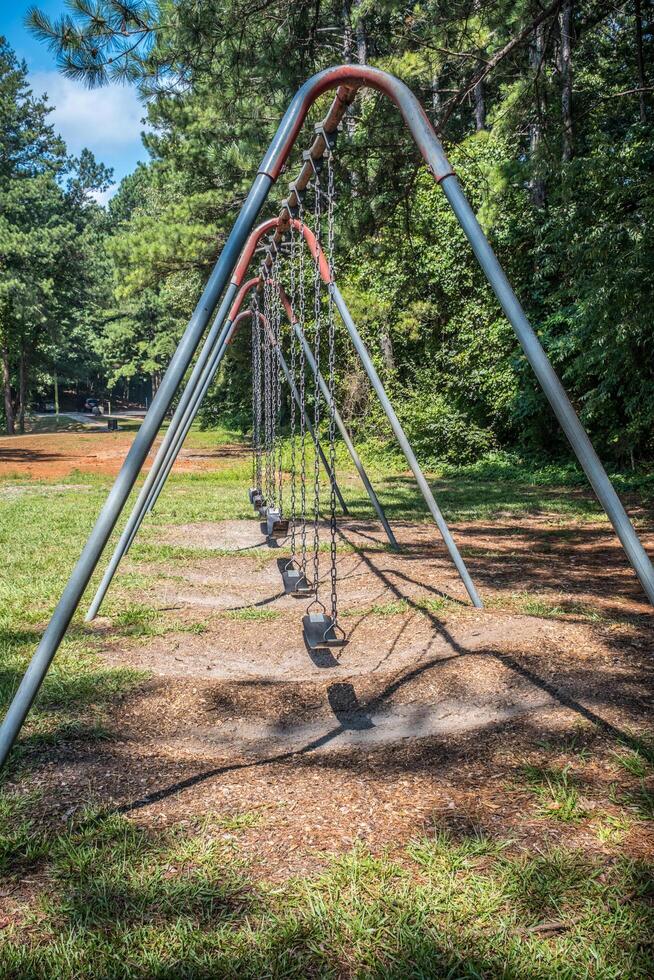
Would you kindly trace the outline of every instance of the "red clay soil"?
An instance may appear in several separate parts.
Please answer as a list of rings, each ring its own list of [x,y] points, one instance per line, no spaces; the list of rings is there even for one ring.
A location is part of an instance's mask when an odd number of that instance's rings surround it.
[[[134,432],[84,431],[24,435],[0,438],[0,477],[20,477],[38,480],[53,480],[67,477],[77,471],[81,471],[112,476],[118,473],[134,438]],[[211,452],[185,447],[180,453],[175,466],[181,471],[195,471],[213,468],[219,455],[233,455],[237,447],[230,445],[222,447],[215,447]],[[158,438],[148,458],[147,469],[160,442]]]

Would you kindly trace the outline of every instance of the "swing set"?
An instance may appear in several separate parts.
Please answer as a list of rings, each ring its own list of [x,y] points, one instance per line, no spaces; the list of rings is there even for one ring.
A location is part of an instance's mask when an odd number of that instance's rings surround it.
[[[335,404],[336,312],[375,392],[473,605],[482,609],[482,601],[393,408],[337,284],[335,272],[335,194],[333,161],[339,124],[361,87],[370,87],[388,96],[398,107],[432,175],[445,194],[524,351],[647,596],[654,605],[654,569],[565,392],[482,231],[421,105],[406,85],[389,74],[367,66],[344,65],[325,70],[309,79],[298,91],[281,122],[156,395],[0,727],[0,765],[4,764],[104,549],[214,311],[218,308],[153,462],[86,616],[87,622],[96,616],[116,569],[157,500],[211,382],[242,323],[251,320],[252,434],[252,475],[249,498],[271,543],[282,538],[289,541],[290,558],[281,572],[286,593],[310,600],[302,623],[308,649],[343,645],[347,639],[338,621],[336,545],[338,506],[347,515],[347,507],[336,478],[335,441],[338,430],[393,549],[400,547]],[[278,180],[313,102],[330,88],[336,95],[308,150],[302,154],[302,168],[277,216],[251,230],[273,184]],[[321,467],[325,470],[328,484],[329,551],[328,600],[322,601],[324,581],[320,579]],[[286,509],[282,463],[281,415],[283,381],[290,392],[290,476]],[[257,276],[246,281],[247,270],[263,242],[264,255]],[[324,405],[326,409],[327,453],[319,440]],[[313,472],[309,474],[308,444],[313,446]],[[290,363],[282,355],[287,331]],[[304,208],[308,192],[313,198],[312,210]],[[313,405],[307,405],[307,382]],[[326,378],[322,370],[326,348]],[[287,275],[288,294],[281,279]]]

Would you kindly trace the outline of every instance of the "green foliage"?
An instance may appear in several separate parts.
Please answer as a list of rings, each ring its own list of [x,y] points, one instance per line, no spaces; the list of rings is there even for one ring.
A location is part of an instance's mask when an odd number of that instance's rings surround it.
[[[4,420],[11,432],[16,408],[21,428],[30,390],[53,376],[89,376],[100,367],[94,344],[99,309],[108,299],[103,282],[107,272],[102,246],[104,215],[90,194],[107,188],[112,174],[85,149],[77,160],[67,155],[65,146],[47,121],[51,110],[44,97],[36,97],[29,87],[25,65],[19,64],[4,38],[0,38],[0,341],[4,370]]]
[[[155,385],[193,307],[292,92],[312,73],[346,56],[362,58],[403,78],[443,127],[448,153],[502,264],[585,423],[604,455],[621,465],[651,458],[654,447],[654,378],[649,311],[654,265],[651,93],[647,73],[654,43],[650,25],[641,24],[645,76],[640,79],[633,10],[614,11],[579,0],[572,7],[571,147],[563,154],[561,31],[558,8],[500,0],[476,6],[430,0],[420,5],[327,2],[314,9],[296,0],[276,0],[260,9],[236,0],[219,5],[191,0],[160,4],[104,0],[92,6],[77,1],[58,24],[32,11],[31,26],[57,53],[63,71],[94,85],[116,77],[133,81],[147,99],[149,164],[124,182],[110,209],[115,222],[109,244],[116,288],[100,345],[110,379],[151,376]],[[476,460],[500,447],[557,456],[569,450],[442,193],[420,163],[402,121],[383,98],[362,95],[343,128],[337,155],[337,275],[366,342],[424,462]],[[390,445],[388,429],[345,338],[338,336],[337,390],[348,424],[359,437]],[[246,430],[249,425],[249,359],[246,341],[235,345],[206,403],[205,424],[226,419]],[[267,214],[276,213],[284,187],[272,196]],[[329,101],[325,96],[314,111],[317,120]]]

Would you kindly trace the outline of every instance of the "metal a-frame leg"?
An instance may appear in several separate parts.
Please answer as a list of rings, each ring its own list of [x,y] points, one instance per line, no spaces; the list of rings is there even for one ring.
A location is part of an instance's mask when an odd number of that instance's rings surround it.
[[[391,545],[395,550],[399,550],[399,546],[382,506],[368,477],[362,462],[356,450],[338,410],[334,404],[334,418],[344,443],[357,470]],[[293,322],[292,327],[299,341],[302,345],[306,359],[313,373],[317,378],[321,392],[329,408],[332,406],[332,399],[327,385],[322,375],[318,370],[314,356],[300,326],[297,322]]]
[[[446,522],[435,499],[396,414],[392,406],[365,346],[342,296],[335,283],[331,282],[328,286],[340,316],[344,323],[359,357],[386,414],[394,434],[406,458],[429,510],[439,530],[454,564],[464,584],[474,606],[483,609],[483,604]]]

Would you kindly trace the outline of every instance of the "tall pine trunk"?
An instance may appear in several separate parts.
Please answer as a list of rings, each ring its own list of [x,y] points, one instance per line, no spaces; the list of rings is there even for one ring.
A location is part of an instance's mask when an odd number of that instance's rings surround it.
[[[4,397],[4,402],[7,434],[11,435],[15,435],[14,411],[12,399],[11,383],[10,360],[7,339],[3,337],[1,354],[2,364],[2,378]]]
[[[646,82],[644,65],[643,42],[643,28],[641,6],[640,0],[634,0],[635,37],[636,53],[637,73],[639,93],[639,99],[640,119],[641,123],[646,123],[646,118],[645,90]]]
[[[431,80],[431,98],[432,120],[436,128],[438,129],[440,115],[442,104],[440,89],[440,77],[437,73],[433,73]]]
[[[484,92],[484,83],[481,81],[474,86],[473,93],[474,114],[475,120],[475,127],[477,132],[484,130],[486,127],[486,118]]]
[[[572,24],[573,0],[563,0],[560,17],[561,48],[560,53],[560,67],[562,84],[561,99],[562,125],[563,129],[562,152],[562,159],[565,164],[572,159],[573,149],[572,85],[573,81],[572,58]]]
[[[24,347],[21,347],[19,358],[19,381],[18,404],[18,413],[17,417],[19,431],[22,435],[25,431],[25,423],[27,392],[27,361]]]
[[[530,155],[532,164],[533,174],[530,184],[530,193],[533,204],[540,209],[544,207],[546,202],[546,192],[544,179],[538,175],[539,165],[538,159],[543,132],[543,125],[545,113],[545,101],[543,89],[537,78],[542,66],[544,47],[544,24],[539,24],[536,30],[534,38],[530,47],[529,58],[534,75],[534,80],[536,95],[535,116],[530,126]]]

